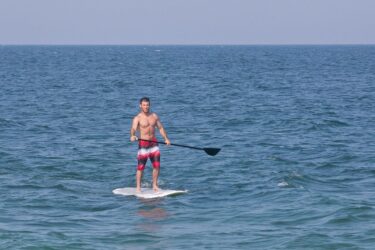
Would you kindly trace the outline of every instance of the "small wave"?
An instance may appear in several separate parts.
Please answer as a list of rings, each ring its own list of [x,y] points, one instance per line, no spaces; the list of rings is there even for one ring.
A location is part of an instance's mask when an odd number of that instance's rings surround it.
[[[284,187],[282,188],[289,187],[290,187],[289,183],[285,182],[287,181],[283,181],[277,184],[278,187]]]
[[[336,120],[324,120],[325,124],[332,127],[346,127],[351,125],[347,123],[342,121]]]
[[[334,218],[328,221],[327,224],[346,224],[356,221],[356,220],[355,216],[349,215],[345,215],[347,216],[343,216],[335,218]]]
[[[44,188],[43,186],[35,184],[25,184],[15,185],[11,184],[13,185],[6,185],[3,187],[9,188],[11,190],[39,190]]]
[[[285,173],[283,179],[282,177],[282,181],[278,182],[277,186],[281,188],[304,188],[304,187],[306,180],[303,175],[299,173],[296,171],[289,171]]]
[[[26,125],[24,124],[23,123],[12,120],[1,118],[0,119],[0,127],[6,128],[9,127],[20,127]]]
[[[317,131],[325,129],[343,127],[348,127],[351,125],[343,121],[335,120],[322,120],[324,121],[317,122],[313,122],[311,126],[306,130],[311,131]]]

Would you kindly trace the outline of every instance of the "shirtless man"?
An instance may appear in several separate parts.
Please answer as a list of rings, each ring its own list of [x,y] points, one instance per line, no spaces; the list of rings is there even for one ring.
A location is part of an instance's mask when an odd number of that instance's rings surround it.
[[[138,115],[134,117],[130,133],[130,139],[132,142],[138,140],[139,142],[139,148],[137,157],[138,161],[137,171],[136,176],[136,188],[137,192],[141,192],[141,182],[144,168],[149,157],[151,161],[153,166],[152,182],[153,180],[153,189],[156,193],[158,190],[158,179],[160,167],[160,153],[157,141],[155,135],[155,127],[157,127],[164,140],[167,145],[170,145],[170,142],[159,118],[155,113],[150,112],[150,101],[148,97],[143,97],[140,101],[140,107],[141,111]],[[140,138],[138,139],[135,134],[138,129]],[[146,141],[142,141],[141,139],[147,140],[151,140],[153,142]]]

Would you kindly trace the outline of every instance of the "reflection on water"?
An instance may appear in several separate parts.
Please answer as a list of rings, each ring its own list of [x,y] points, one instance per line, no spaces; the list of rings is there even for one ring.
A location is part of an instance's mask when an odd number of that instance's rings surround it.
[[[167,217],[168,214],[167,213],[165,210],[166,209],[156,207],[149,210],[143,209],[142,209],[138,211],[138,215],[140,215],[146,218],[156,220],[161,220]]]
[[[169,218],[170,214],[163,208],[162,199],[153,199],[149,200],[143,199],[139,199],[142,204],[139,208],[137,212],[137,215],[147,220],[142,220],[142,223],[138,224],[138,227],[142,230],[148,232],[155,232],[160,231],[161,227],[162,224],[158,223],[159,222],[168,218]]]

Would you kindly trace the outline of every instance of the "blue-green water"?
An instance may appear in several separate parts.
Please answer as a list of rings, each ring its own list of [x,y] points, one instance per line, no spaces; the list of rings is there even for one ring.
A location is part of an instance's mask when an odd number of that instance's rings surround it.
[[[0,54],[0,249],[374,249],[375,240],[375,46],[1,46]],[[194,146],[223,148],[217,156],[211,157],[201,151],[161,146],[162,156],[160,183],[162,188],[189,189],[189,194],[149,201],[111,194],[115,188],[135,185],[137,144],[129,142],[130,122],[139,109],[138,101],[141,96],[150,96],[153,111],[158,113],[172,142]],[[148,162],[143,185],[150,186],[151,167]]]

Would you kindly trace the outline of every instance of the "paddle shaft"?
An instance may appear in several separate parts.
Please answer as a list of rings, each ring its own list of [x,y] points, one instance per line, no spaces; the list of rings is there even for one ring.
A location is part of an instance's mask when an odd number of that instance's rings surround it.
[[[178,144],[171,143],[170,145],[175,146],[187,148],[199,150],[204,150],[204,148],[190,146]],[[156,141],[141,139],[137,139],[140,140],[150,142],[154,142]],[[163,142],[156,142],[158,143],[167,145],[167,143]]]

